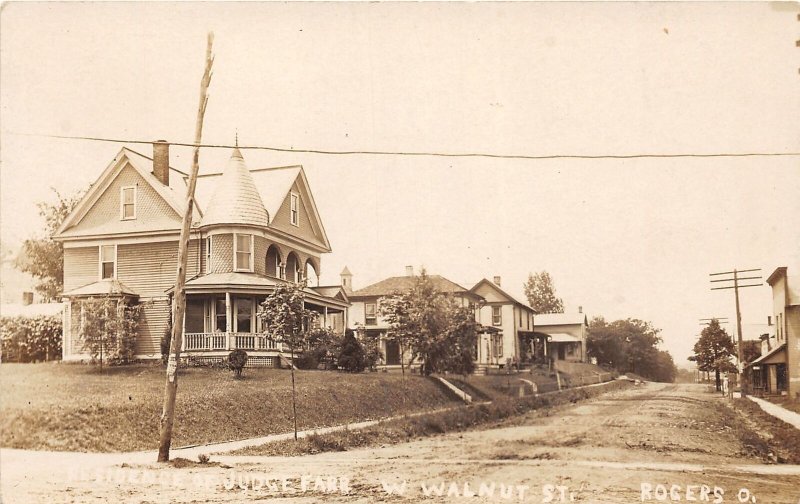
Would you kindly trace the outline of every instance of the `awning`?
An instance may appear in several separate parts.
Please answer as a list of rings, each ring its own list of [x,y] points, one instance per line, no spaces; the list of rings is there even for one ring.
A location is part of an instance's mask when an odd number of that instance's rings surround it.
[[[565,342],[578,342],[581,340],[577,337],[569,334],[563,333],[548,333],[548,336],[550,336],[550,341],[558,343]]]
[[[747,368],[748,367],[758,364],[777,364],[786,363],[786,351],[785,353],[786,344],[784,343],[774,349],[766,354],[761,356],[752,362],[747,364]]]

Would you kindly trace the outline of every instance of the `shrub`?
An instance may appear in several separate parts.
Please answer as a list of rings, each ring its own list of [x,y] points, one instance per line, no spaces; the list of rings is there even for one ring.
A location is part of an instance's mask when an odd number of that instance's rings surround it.
[[[3,360],[21,362],[45,361],[60,359],[62,354],[62,319],[58,316],[38,316],[36,317],[8,317],[0,319],[0,344]]]
[[[367,365],[365,351],[361,344],[355,337],[354,332],[348,329],[345,334],[338,360],[338,367],[349,372],[363,372]]]
[[[314,352],[310,351],[306,351],[295,357],[295,366],[299,369],[306,370],[317,369],[319,362]]]
[[[135,342],[142,305],[138,304],[128,305],[122,300],[109,297],[98,297],[81,301],[81,314],[82,322],[79,336],[83,344],[84,349],[90,354],[93,362],[99,361],[101,368],[104,362],[114,365],[127,364],[134,361],[135,353]]]
[[[248,357],[247,353],[243,349],[238,349],[231,352],[228,357],[228,362],[229,366],[234,372],[237,378],[241,377],[243,369],[246,364]]]

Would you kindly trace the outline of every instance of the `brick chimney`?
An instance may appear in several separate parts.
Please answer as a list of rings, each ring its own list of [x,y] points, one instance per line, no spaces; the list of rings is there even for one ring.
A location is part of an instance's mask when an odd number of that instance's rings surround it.
[[[26,291],[22,293],[22,304],[26,306],[32,304],[33,302],[33,292]]]
[[[583,314],[583,310],[582,306],[579,306],[578,308],[578,312],[579,314]]]
[[[767,316],[767,324],[768,326],[772,326],[772,316]]]
[[[413,266],[409,265],[408,264],[405,268],[405,273],[407,277],[413,277],[414,275],[414,271]]]
[[[498,287],[501,286],[501,276],[494,276],[493,279],[493,283],[497,285]]]
[[[169,143],[164,140],[158,140],[153,143],[153,173],[158,180],[164,185],[169,186]]]

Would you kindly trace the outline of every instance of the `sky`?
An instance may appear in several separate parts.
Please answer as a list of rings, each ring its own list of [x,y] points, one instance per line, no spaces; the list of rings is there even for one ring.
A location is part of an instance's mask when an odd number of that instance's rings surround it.
[[[300,149],[553,155],[800,152],[800,64],[798,4],[786,3],[180,3],[4,3],[0,12],[0,235],[4,246],[14,246],[44,227],[35,204],[88,187],[115,156],[121,144],[47,138],[41,134],[192,142],[207,31],[215,32],[215,60],[203,141],[231,145],[238,130],[240,144]],[[335,284],[344,265],[352,271],[356,288],[421,267],[469,287],[483,277],[501,276],[503,288],[522,298],[527,273],[548,270],[567,309],[612,320],[629,317],[652,321],[678,365],[684,366],[699,333],[701,318],[729,317],[728,332],[736,331],[733,291],[710,291],[709,273],[761,267],[764,279],[779,265],[800,271],[800,157],[521,160],[517,159],[357,155],[339,156],[247,150],[243,153],[249,168],[303,164],[333,250],[322,258],[321,284]],[[772,312],[770,288],[765,285],[741,290],[742,319],[752,333]],[[220,171],[231,152],[225,149],[202,149],[201,172]],[[173,146],[170,164],[188,170],[192,150]],[[150,145],[130,145],[133,149],[150,156]]]

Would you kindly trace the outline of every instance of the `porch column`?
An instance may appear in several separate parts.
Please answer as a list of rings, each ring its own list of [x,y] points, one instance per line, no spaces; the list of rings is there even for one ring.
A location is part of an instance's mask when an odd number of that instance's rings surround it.
[[[186,349],[186,331],[185,327],[186,317],[186,310],[184,310],[182,325],[181,351],[183,353]],[[188,296],[184,295],[184,306],[188,306]]]
[[[225,295],[226,311],[226,350],[231,350],[231,345],[230,341],[232,329],[232,320],[231,316],[232,312],[231,305],[231,299],[230,292],[226,291]]]
[[[324,326],[322,327],[327,328],[328,326],[328,307],[326,306],[323,307],[324,317]]]

